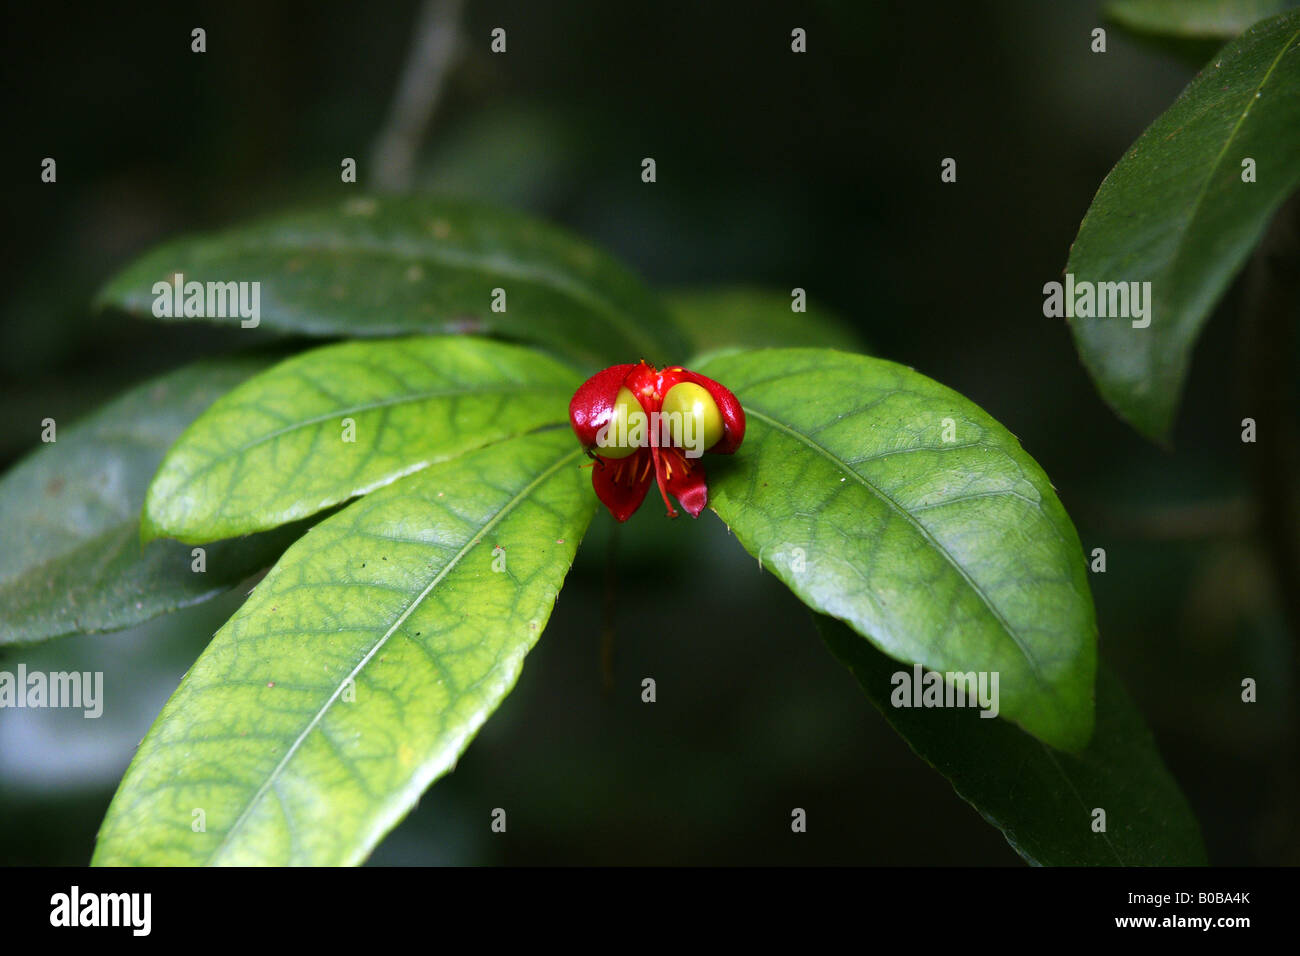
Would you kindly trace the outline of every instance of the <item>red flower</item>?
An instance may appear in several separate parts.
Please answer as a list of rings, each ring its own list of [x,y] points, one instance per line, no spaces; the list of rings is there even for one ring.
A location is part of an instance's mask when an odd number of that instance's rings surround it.
[[[596,374],[579,388],[570,403],[570,420],[575,433],[593,459],[593,486],[598,496],[618,521],[626,521],[642,503],[654,474],[670,517],[678,516],[668,496],[672,495],[693,518],[707,506],[706,478],[700,455],[704,452],[731,454],[742,444],[745,428],[745,413],[732,393],[715,381],[677,366],[658,371],[644,362],[610,367]]]

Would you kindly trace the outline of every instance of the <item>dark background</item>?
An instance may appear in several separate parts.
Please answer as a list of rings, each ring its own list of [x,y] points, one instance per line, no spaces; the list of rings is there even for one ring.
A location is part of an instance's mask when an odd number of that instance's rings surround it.
[[[1235,361],[1241,289],[1232,289],[1200,343],[1171,451],[1146,443],[1108,411],[1083,372],[1064,323],[1042,317],[1042,284],[1060,276],[1079,222],[1104,175],[1196,70],[1111,29],[1104,56],[1088,49],[1100,16],[1095,2],[625,4],[470,1],[464,22],[465,44],[420,156],[419,186],[527,209],[590,236],[661,288],[731,282],[806,288],[812,301],[856,325],[875,354],[905,363],[967,395],[1004,423],[1051,475],[1086,547],[1106,547],[1109,571],[1092,577],[1104,657],[1120,671],[1197,813],[1216,864],[1297,862],[1296,798],[1286,756],[1295,752],[1292,643],[1255,534]],[[818,639],[801,605],[742,552],[713,516],[669,526],[649,507],[620,536],[616,686],[602,690],[599,639],[608,518],[602,514],[519,685],[459,763],[373,856],[375,863],[1019,863],[1008,845],[889,729]],[[303,3],[8,8],[4,34],[6,254],[0,258],[0,464],[7,466],[38,443],[40,419],[73,420],[122,388],[202,354],[236,347],[233,332],[93,313],[88,304],[99,286],[151,243],[365,188],[368,159],[407,54],[416,4]],[[104,670],[111,705],[99,722],[56,711],[0,711],[0,863],[85,863],[112,791],[148,723],[246,589],[124,634],[74,638],[0,655],[0,665]],[[361,186],[339,183],[342,157],[358,158]],[[1240,704],[1241,677],[1260,680],[1261,702]],[[789,53],[791,27],[808,29],[808,54]],[[508,29],[508,54],[489,54],[492,27]],[[58,184],[39,183],[42,157],[58,158]],[[489,833],[492,808],[508,809],[509,834]],[[940,184],[939,161],[958,159],[958,183]],[[794,806],[809,811],[808,834],[789,832]],[[191,27],[207,29],[208,53],[190,53]],[[641,157],[657,158],[658,183],[640,182]],[[657,679],[659,703],[640,703],[642,677]]]

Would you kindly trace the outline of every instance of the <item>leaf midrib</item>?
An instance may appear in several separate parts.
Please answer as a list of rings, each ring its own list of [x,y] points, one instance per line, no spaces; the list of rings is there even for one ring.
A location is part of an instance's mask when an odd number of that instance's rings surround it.
[[[484,388],[447,389],[415,393],[371,403],[340,408],[291,424],[259,437],[234,449],[213,456],[196,470],[188,472],[184,475],[186,483],[205,474],[224,462],[239,457],[254,448],[294,431],[315,426],[342,416],[396,407],[432,398],[449,397],[462,397],[491,394],[509,394],[550,391],[565,396],[570,394],[569,386],[547,385],[523,386],[504,385]]]
[[[1300,29],[1297,29],[1286,42],[1257,85],[1249,94],[1241,113],[1203,179],[1178,238],[1166,269],[1162,270],[1165,275],[1175,274],[1188,246],[1187,239],[1203,211],[1205,198],[1208,194],[1210,185],[1215,179],[1220,169],[1223,158],[1236,138],[1253,107],[1283,57],[1300,37]]]
[[[799,441],[829,461],[845,474],[850,476],[902,518],[939,554],[947,561],[985,606],[998,624],[1015,645],[1028,665],[1031,673],[1040,686],[1054,697],[1059,696],[1055,687],[1047,681],[1040,671],[1037,662],[1024,645],[1016,632],[979,586],[929,530],[893,499],[833,453],[811,438],[749,404],[744,404],[745,414],[755,416],[771,427]]]
[[[358,663],[339,684],[250,799],[241,814],[226,832],[221,842],[208,857],[208,862],[215,861],[223,852],[310,734],[320,723],[350,681],[354,679],[434,589],[460,562],[470,551],[481,543],[486,534],[509,514],[539,486],[570,461],[581,455],[581,449],[574,449],[565,453],[554,463],[506,502],[493,518],[472,534],[467,542],[438,572],[426,587],[418,594]]]
[[[497,258],[492,254],[483,255],[451,253],[447,250],[412,243],[401,245],[384,245],[373,240],[350,237],[342,245],[331,245],[314,238],[307,240],[288,237],[257,235],[233,241],[219,237],[207,237],[209,242],[216,243],[237,253],[317,253],[333,255],[348,253],[391,259],[409,260],[474,271],[487,275],[532,281],[578,300],[609,319],[630,342],[656,350],[667,344],[650,337],[633,315],[590,287],[551,269],[533,264],[524,265]]]
[[[1072,778],[1062,766],[1052,748],[1041,741],[1037,741],[1053,767],[1058,773],[1085,814],[1089,814],[1091,810],[1076,787]],[[1102,829],[1101,833],[1104,843],[1121,866],[1128,865],[1124,858],[1118,851],[1106,830]]]

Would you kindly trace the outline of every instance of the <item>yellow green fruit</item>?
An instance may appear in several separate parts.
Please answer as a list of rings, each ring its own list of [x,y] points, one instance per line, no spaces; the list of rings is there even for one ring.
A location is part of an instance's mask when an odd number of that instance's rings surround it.
[[[627,387],[621,387],[616,397],[608,434],[609,443],[602,445],[597,449],[597,453],[606,458],[619,459],[627,457],[648,441],[648,420],[643,408],[632,392]],[[630,436],[632,443],[627,443]]]
[[[707,390],[701,386],[690,382],[680,382],[668,390],[663,399],[662,413],[671,415],[676,412],[682,416],[683,435],[702,436],[702,442],[697,446],[700,451],[709,449],[723,437],[724,427],[719,409]],[[695,419],[693,426],[686,425],[687,416]]]

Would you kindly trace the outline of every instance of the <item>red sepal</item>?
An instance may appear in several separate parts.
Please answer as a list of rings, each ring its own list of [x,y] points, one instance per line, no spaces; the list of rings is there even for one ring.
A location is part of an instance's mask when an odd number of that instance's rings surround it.
[[[624,522],[639,508],[651,485],[654,469],[650,449],[643,448],[624,459],[607,459],[596,455],[592,467],[592,483],[599,500],[606,506],[617,521]]]
[[[571,425],[580,442],[588,449],[596,447],[596,434],[610,419],[619,390],[630,373],[637,365],[625,364],[610,367],[589,378],[574,394],[569,407]]]
[[[705,472],[701,459],[686,458],[677,448],[656,449],[656,476],[671,518],[676,516],[667,496],[672,495],[694,519],[707,507],[708,495]]]

